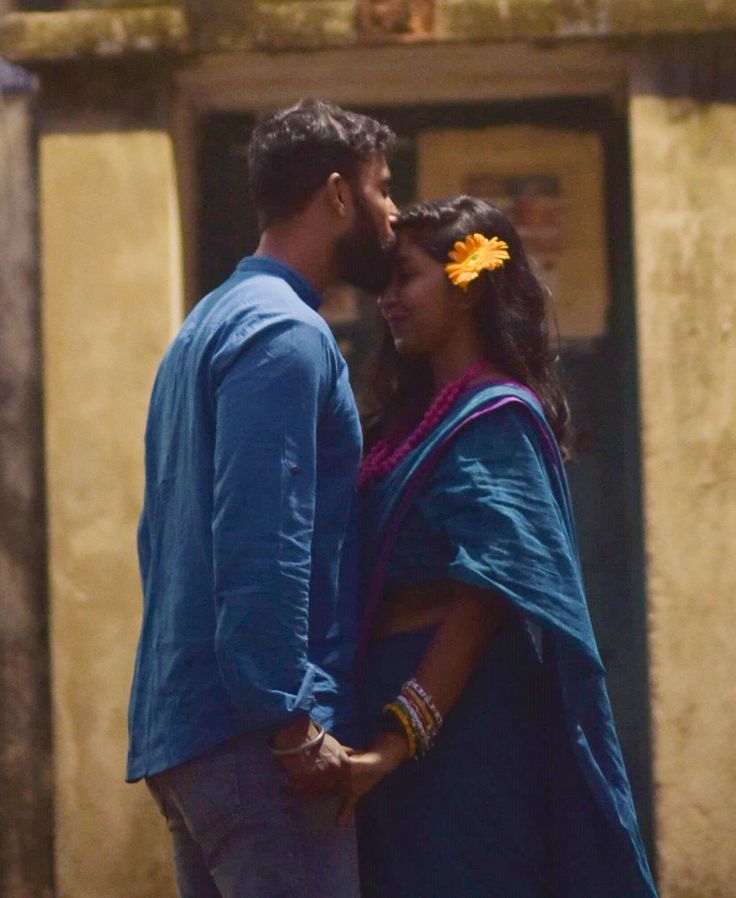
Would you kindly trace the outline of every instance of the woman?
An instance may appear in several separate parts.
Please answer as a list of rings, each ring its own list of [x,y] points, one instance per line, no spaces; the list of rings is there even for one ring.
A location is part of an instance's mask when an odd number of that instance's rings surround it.
[[[602,670],[584,599],[568,493],[562,462],[567,433],[567,406],[555,376],[545,317],[545,291],[532,273],[517,233],[498,210],[480,199],[461,197],[413,206],[399,219],[397,260],[393,281],[379,303],[387,328],[375,379],[362,475],[365,600],[360,671],[364,686],[363,717],[370,750],[352,757],[352,792],[342,814],[360,797],[361,860],[365,898],[636,898],[655,895],[613,726]]]

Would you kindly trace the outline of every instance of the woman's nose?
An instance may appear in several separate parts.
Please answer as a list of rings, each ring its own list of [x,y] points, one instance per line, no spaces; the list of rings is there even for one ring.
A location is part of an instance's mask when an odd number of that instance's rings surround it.
[[[377,298],[377,303],[380,310],[383,311],[392,305],[396,298],[396,293],[392,284],[389,284]]]

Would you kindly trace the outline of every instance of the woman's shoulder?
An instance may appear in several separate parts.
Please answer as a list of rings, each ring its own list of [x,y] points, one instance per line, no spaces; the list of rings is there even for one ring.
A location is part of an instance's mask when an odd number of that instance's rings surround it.
[[[536,456],[542,449],[546,438],[545,427],[532,406],[522,398],[512,395],[507,401],[482,413],[470,415],[467,420],[457,431],[448,449],[447,458],[451,461],[491,460],[497,462],[502,459],[532,455]]]
[[[506,495],[509,490],[532,493],[547,492],[550,480],[549,467],[545,460],[544,437],[532,409],[521,402],[513,402],[470,420],[467,424],[456,432],[430,476],[419,504],[430,509],[446,509],[459,503],[494,501]]]

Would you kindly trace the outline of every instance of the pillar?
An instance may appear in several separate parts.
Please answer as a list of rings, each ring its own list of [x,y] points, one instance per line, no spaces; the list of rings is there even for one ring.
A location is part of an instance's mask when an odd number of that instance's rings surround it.
[[[158,361],[180,321],[182,307],[181,258],[174,158],[169,134],[156,128],[140,129],[97,113],[84,121],[45,131],[40,147],[44,350],[54,744],[56,769],[55,822],[58,898],[157,898],[172,895],[168,836],[144,785],[124,785],[127,705],[141,610],[141,596],[134,540],[143,491],[143,434],[148,399]]]
[[[643,456],[657,843],[662,898],[720,898],[732,894],[736,873],[736,766],[733,761],[736,738],[736,704],[733,700],[733,680],[736,667],[736,566],[733,561],[736,527],[736,163],[736,38],[730,36],[717,41],[681,42],[640,61],[635,78],[630,113]]]
[[[34,122],[35,110],[35,82],[30,75],[0,59],[0,742],[0,897],[5,898],[50,898],[53,887],[52,775],[47,616],[40,317],[38,282]]]

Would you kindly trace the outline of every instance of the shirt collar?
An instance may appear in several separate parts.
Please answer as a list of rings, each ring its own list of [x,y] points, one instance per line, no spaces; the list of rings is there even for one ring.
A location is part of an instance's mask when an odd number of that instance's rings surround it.
[[[302,300],[313,310],[318,311],[322,301],[322,297],[303,276],[290,267],[267,256],[247,256],[237,264],[237,270],[247,272],[270,274],[281,278],[286,281]]]

